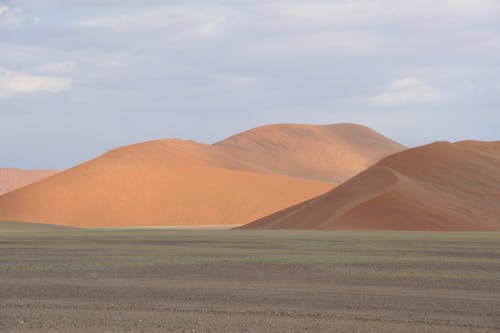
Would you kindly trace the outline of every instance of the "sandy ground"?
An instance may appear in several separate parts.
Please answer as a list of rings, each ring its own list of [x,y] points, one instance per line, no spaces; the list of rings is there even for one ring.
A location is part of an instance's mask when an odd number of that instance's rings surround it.
[[[321,232],[305,231],[169,230],[121,230],[117,231],[92,231],[0,234],[0,332],[319,332],[500,332],[500,233]]]

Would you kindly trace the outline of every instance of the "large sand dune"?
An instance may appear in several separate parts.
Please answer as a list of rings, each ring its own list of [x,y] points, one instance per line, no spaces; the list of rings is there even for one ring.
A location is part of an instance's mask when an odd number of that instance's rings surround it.
[[[403,147],[364,126],[347,124],[324,126],[290,125],[270,125],[245,132],[213,145],[173,139],[152,141],[119,148],[50,178],[0,197],[0,220],[38,222],[81,227],[150,226],[234,225],[247,223],[326,192],[334,186],[331,182],[343,179],[376,161],[380,157],[399,150]]]
[[[405,147],[364,126],[353,124],[314,125],[281,124],[258,127],[223,140],[213,145],[246,164],[266,173],[275,174],[340,183],[348,179],[387,156],[404,149]]]
[[[0,168],[0,195],[14,190],[35,182],[55,174],[58,171],[52,170],[26,170],[14,168]]]
[[[226,157],[212,147],[189,141],[171,140],[161,140],[120,148],[54,176],[0,197],[0,220],[41,222],[62,225],[86,227],[139,226],[243,224],[325,192],[331,188],[331,184],[308,180],[243,171],[246,167]]]
[[[456,143],[440,142],[400,152],[386,158],[367,170],[325,194],[318,197],[249,224],[245,228],[295,228],[318,229],[374,229],[399,230],[500,230],[500,142],[483,142],[466,141]]]

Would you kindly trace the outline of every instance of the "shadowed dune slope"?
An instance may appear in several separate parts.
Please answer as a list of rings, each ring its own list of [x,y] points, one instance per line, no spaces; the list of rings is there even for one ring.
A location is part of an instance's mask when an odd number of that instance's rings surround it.
[[[0,195],[17,189],[42,179],[53,175],[58,172],[54,170],[27,170],[12,168],[0,168]]]
[[[238,134],[213,145],[245,164],[266,173],[286,175],[295,177],[340,183],[348,179],[387,156],[404,149],[405,147],[364,126],[352,124],[316,125],[283,124],[263,126]]]
[[[0,197],[0,221],[24,221],[83,227],[143,226],[214,225],[243,224],[323,193],[332,188],[330,183],[253,172],[252,167],[236,161],[213,146],[183,140],[158,140],[115,149],[99,157],[46,179]]]
[[[439,142],[397,153],[386,158],[360,174],[323,195],[248,224],[243,228],[294,228],[317,229],[371,229],[394,230],[500,230],[500,142],[487,142],[465,141],[456,143]]]

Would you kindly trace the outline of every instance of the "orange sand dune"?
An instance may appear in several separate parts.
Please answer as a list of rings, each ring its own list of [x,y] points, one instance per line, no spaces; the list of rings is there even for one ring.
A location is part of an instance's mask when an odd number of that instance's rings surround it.
[[[160,140],[120,148],[54,176],[0,197],[0,220],[36,222],[83,227],[144,226],[243,224],[323,193],[332,188],[330,183],[250,172],[248,167],[232,159],[212,146],[189,141],[175,140]]]
[[[17,189],[37,181],[55,174],[58,171],[52,170],[27,170],[12,168],[0,168],[0,195]]]
[[[404,149],[405,147],[364,126],[353,124],[313,125],[282,124],[263,126],[241,133],[214,144],[218,148],[245,164],[266,173],[285,175],[295,177],[340,183],[353,176],[387,156]]]
[[[485,142],[465,141],[456,143],[440,142],[400,152],[386,158],[367,170],[325,194],[246,225],[245,228],[296,228],[319,229],[372,229],[395,230],[500,230],[500,142]]]
[[[322,126],[300,125],[273,125],[257,128],[237,135],[212,145],[174,139],[152,141],[119,148],[50,178],[0,197],[0,220],[38,222],[81,227],[216,225],[244,224],[326,192],[334,186],[330,183],[342,180],[395,151],[402,150],[402,146],[363,126],[348,124]]]

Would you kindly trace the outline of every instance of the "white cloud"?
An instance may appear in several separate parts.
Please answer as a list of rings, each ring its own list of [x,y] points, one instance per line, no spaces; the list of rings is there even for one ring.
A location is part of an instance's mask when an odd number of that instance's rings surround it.
[[[57,63],[51,63],[38,66],[34,69],[38,73],[45,74],[58,75],[62,75],[71,74],[75,72],[76,68],[76,64],[73,62],[61,62]]]
[[[378,6],[372,1],[365,3],[361,1],[350,1],[348,2],[317,2],[295,3],[283,3],[278,5],[277,9],[290,18],[296,20],[317,23],[328,23],[332,24],[345,23],[349,23],[353,21],[358,21],[362,20],[369,21],[373,20],[377,15],[380,10],[384,8]]]
[[[442,0],[442,6],[448,11],[471,16],[471,15],[480,16],[487,16],[493,14],[496,12],[500,11],[500,2],[497,0]]]
[[[247,86],[253,84],[254,80],[254,78],[250,76],[224,76],[221,81],[225,84],[224,85],[236,87]]]
[[[350,33],[334,31],[330,31],[328,32],[319,32],[311,36],[311,42],[317,46],[325,49],[329,49],[334,51],[347,50],[366,50],[373,47],[377,46],[377,41],[375,37],[367,34],[363,35],[358,33]]]
[[[23,94],[40,93],[58,93],[66,90],[70,88],[72,81],[70,78],[54,76],[40,76],[19,72],[12,71],[0,68],[0,98],[8,98]]]
[[[8,7],[4,5],[0,4],[0,29],[14,30],[22,28],[32,24],[40,23],[40,18],[36,16],[33,16],[26,12],[24,9],[15,7]]]
[[[489,49],[495,49],[500,47],[500,35],[497,35],[483,42],[483,46]]]
[[[221,30],[224,24],[225,19],[221,17],[216,17],[208,21],[197,26],[193,29],[194,34],[200,37],[205,38],[210,38],[217,35]]]
[[[100,29],[121,29],[127,25],[127,22],[130,22],[131,20],[129,15],[115,15],[111,16],[103,16],[90,18],[77,21],[74,24],[75,26],[83,28]]]
[[[197,87],[198,91],[225,91],[227,88],[233,92],[238,91],[248,91],[249,88],[254,88],[255,78],[251,76],[243,75],[229,75],[220,75],[215,77],[208,83],[204,85]]]
[[[55,51],[47,47],[34,44],[10,43],[6,41],[2,41],[0,44],[0,64],[3,64],[3,66],[7,66],[7,64],[21,64],[21,66],[29,66],[33,63],[38,63],[43,62],[53,56]]]
[[[428,103],[440,101],[443,95],[440,90],[429,85],[413,77],[406,77],[392,82],[385,91],[378,94],[370,98],[371,102],[379,106],[397,106],[415,103]]]
[[[371,51],[374,54],[379,53],[378,47],[379,39],[371,34],[346,31],[338,31],[324,32],[320,31],[306,33],[298,32],[281,36],[266,36],[262,38],[251,39],[240,45],[242,54],[246,56],[252,55],[255,59],[263,59],[266,61],[283,61],[289,59],[296,59],[342,57],[349,57],[355,55],[364,55]]]
[[[135,12],[99,16],[81,20],[74,22],[74,26],[79,28],[94,29],[101,29],[118,32],[140,32],[156,30],[162,30],[164,35],[165,33],[184,34],[189,34],[196,37],[205,38],[211,38],[221,33],[227,21],[228,13],[224,7],[207,7],[173,6],[158,7],[153,10],[143,10]]]
[[[0,15],[1,15],[7,12],[8,8],[7,6],[0,4]]]
[[[316,25],[330,25],[341,26],[352,25],[365,26],[373,24],[387,24],[393,22],[403,22],[412,21],[424,18],[433,18],[437,20],[447,19],[458,19],[469,18],[473,19],[491,17],[500,12],[500,1],[496,0],[409,0],[403,1],[369,0],[331,1],[323,1],[287,1],[271,4],[268,8],[293,21]]]

